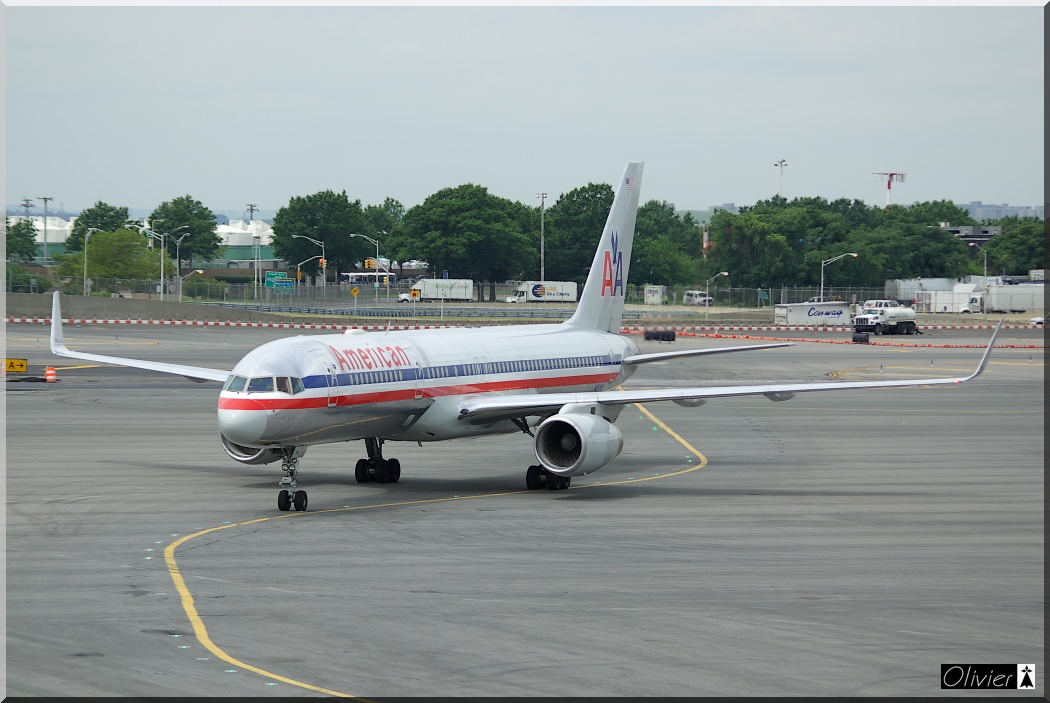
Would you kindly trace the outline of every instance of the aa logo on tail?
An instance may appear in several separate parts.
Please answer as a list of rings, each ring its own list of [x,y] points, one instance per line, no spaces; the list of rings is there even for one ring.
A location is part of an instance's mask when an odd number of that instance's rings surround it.
[[[613,229],[611,235],[612,249],[605,251],[602,282],[601,295],[624,296],[623,268],[622,253],[618,248],[618,233]]]

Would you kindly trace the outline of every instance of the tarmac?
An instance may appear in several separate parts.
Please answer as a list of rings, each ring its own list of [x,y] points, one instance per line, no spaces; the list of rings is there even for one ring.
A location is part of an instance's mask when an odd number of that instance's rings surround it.
[[[963,386],[804,394],[781,404],[758,397],[714,400],[699,409],[661,403],[626,407],[618,422],[626,447],[612,463],[564,491],[525,491],[524,468],[535,462],[530,438],[521,435],[385,448],[403,467],[398,484],[356,484],[352,470],[364,443],[314,446],[303,459],[300,481],[311,497],[308,513],[280,513],[275,506],[280,469],[237,465],[220,448],[214,419],[218,387],[138,370],[85,364],[50,355],[45,325],[8,324],[7,356],[28,358],[31,370],[55,367],[58,383],[6,383],[7,695],[17,696],[554,696],[940,696],[941,663],[1035,662],[1037,695],[1044,696],[1044,340],[1042,330],[1003,330],[985,374]],[[809,343],[801,331],[794,347],[645,365],[628,387],[954,376],[975,369],[988,331],[938,330],[880,345]],[[67,345],[87,351],[228,369],[254,345],[296,332],[268,328],[65,326]],[[639,341],[643,351],[755,343],[741,338],[681,337],[671,344]]]

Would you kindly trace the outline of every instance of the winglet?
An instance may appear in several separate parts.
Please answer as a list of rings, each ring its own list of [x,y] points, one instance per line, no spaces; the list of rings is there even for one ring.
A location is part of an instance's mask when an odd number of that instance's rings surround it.
[[[1006,317],[1002,316],[993,332],[992,336],[977,368],[973,373],[960,381],[964,382],[974,379],[984,371],[987,365],[998,334]]]
[[[58,290],[53,293],[53,306],[51,318],[51,325],[50,344],[52,353],[59,355],[59,349],[64,350],[65,346],[62,327],[62,316]]]

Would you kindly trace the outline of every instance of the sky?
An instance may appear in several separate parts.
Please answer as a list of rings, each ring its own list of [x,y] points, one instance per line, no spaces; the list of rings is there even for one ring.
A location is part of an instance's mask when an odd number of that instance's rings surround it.
[[[28,197],[52,196],[49,209],[79,210],[97,202],[148,209],[187,193],[216,212],[245,210],[251,202],[266,216],[297,197],[330,189],[368,206],[390,197],[411,208],[441,189],[472,182],[495,195],[534,205],[590,183],[614,183],[630,159],[646,162],[641,199],[668,201],[681,211],[725,204],[748,205],[781,193],[786,197],[850,198],[882,206],[888,198],[884,172],[904,173],[889,195],[896,204],[937,200],[1038,205],[1044,200],[1044,93],[1043,8],[1037,4],[1006,6],[513,6],[224,6],[6,6],[6,199],[9,207]]]

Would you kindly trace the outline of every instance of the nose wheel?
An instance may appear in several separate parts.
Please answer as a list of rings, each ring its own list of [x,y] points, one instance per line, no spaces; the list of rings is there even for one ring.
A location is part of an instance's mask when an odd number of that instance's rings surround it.
[[[289,511],[292,507],[299,512],[305,512],[308,504],[307,492],[297,489],[297,482],[296,477],[298,472],[299,458],[293,455],[293,452],[288,452],[282,461],[282,470],[286,475],[280,480],[279,484],[282,488],[278,495],[278,508],[282,511]]]

